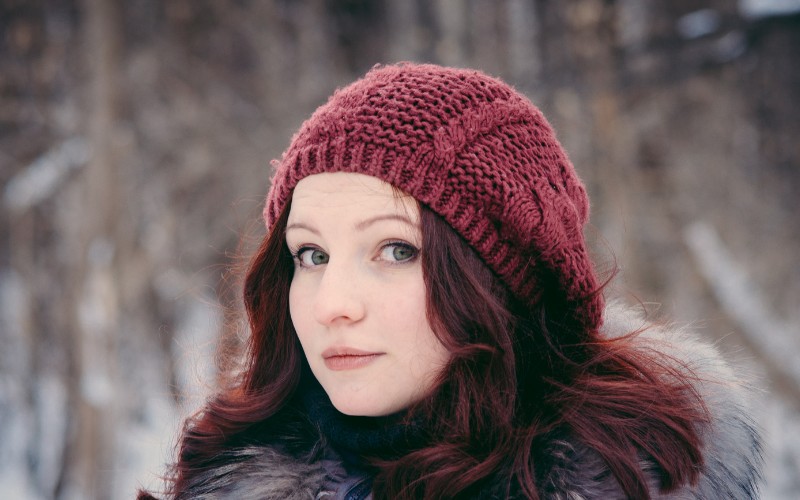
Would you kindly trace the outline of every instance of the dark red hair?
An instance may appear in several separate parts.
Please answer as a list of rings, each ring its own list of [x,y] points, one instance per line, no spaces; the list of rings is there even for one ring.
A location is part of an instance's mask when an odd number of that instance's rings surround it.
[[[430,443],[400,458],[378,462],[373,491],[376,498],[431,498],[478,495],[486,486],[502,484],[530,498],[539,498],[537,479],[546,473],[546,458],[533,452],[546,436],[563,432],[595,450],[608,466],[628,498],[651,498],[639,460],[644,456],[657,465],[662,492],[696,481],[703,460],[698,425],[707,420],[705,408],[684,371],[633,346],[635,334],[610,340],[565,321],[570,306],[561,302],[562,294],[544,294],[540,302],[532,306],[518,303],[472,250],[439,216],[422,206],[421,210],[423,275],[426,283],[428,318],[437,336],[453,355],[432,395],[411,409],[415,417],[429,422]],[[279,217],[252,260],[245,279],[244,301],[251,329],[244,369],[236,381],[185,423],[177,463],[173,465],[170,493],[178,497],[196,472],[215,467],[222,452],[248,440],[248,433],[271,420],[276,420],[297,389],[304,357],[289,317],[288,294],[294,266],[284,240],[288,207]],[[542,278],[546,287],[557,287],[559,283]]]

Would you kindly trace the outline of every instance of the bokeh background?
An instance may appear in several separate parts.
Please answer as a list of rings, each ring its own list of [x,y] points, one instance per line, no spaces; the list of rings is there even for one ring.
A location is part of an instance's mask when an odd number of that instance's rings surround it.
[[[545,111],[587,185],[594,204],[589,235],[601,269],[620,268],[609,293],[645,304],[654,316],[692,324],[753,375],[759,388],[758,417],[766,431],[768,452],[764,498],[787,499],[800,497],[800,61],[800,0],[276,0],[266,1],[154,0],[1,0],[0,11],[0,497],[78,499],[131,498],[137,486],[157,486],[182,416],[196,407],[216,382],[222,351],[234,347],[245,333],[235,305],[241,263],[264,232],[258,215],[271,177],[269,160],[279,157],[294,130],[330,93],[378,63],[409,60],[478,68],[511,82]]]

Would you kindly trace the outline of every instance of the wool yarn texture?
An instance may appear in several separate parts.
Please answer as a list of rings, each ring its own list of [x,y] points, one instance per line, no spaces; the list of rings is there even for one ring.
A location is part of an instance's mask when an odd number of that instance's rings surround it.
[[[582,231],[590,213],[587,192],[546,118],[526,97],[502,81],[475,70],[457,69],[428,64],[403,63],[372,68],[363,78],[335,92],[299,129],[276,166],[263,214],[269,229],[290,199],[293,188],[302,178],[322,172],[355,172],[379,178],[415,198],[441,216],[469,244],[517,298],[527,305],[541,301],[544,294],[556,294],[568,312],[566,320],[595,331],[602,323],[603,301]]]

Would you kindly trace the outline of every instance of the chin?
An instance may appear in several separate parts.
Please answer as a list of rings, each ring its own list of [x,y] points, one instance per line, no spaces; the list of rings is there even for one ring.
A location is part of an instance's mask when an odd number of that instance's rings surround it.
[[[392,412],[386,412],[380,410],[382,409],[369,405],[365,405],[353,404],[353,402],[346,402],[343,404],[337,404],[337,402],[333,402],[333,406],[341,413],[345,415],[351,416],[374,417],[384,416],[389,414]]]
[[[388,405],[378,405],[365,401],[358,401],[354,398],[350,397],[342,398],[331,398],[332,405],[341,413],[349,416],[376,417],[386,416],[401,410]]]

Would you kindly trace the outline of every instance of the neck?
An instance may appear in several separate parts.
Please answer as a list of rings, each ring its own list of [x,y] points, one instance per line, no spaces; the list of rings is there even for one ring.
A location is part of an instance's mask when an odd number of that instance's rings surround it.
[[[393,459],[421,446],[423,429],[418,421],[411,420],[406,412],[378,417],[350,416],[343,414],[336,409],[319,383],[312,376],[302,387],[302,400],[310,420],[315,424],[332,447],[348,461],[357,461],[363,463],[365,459]]]

